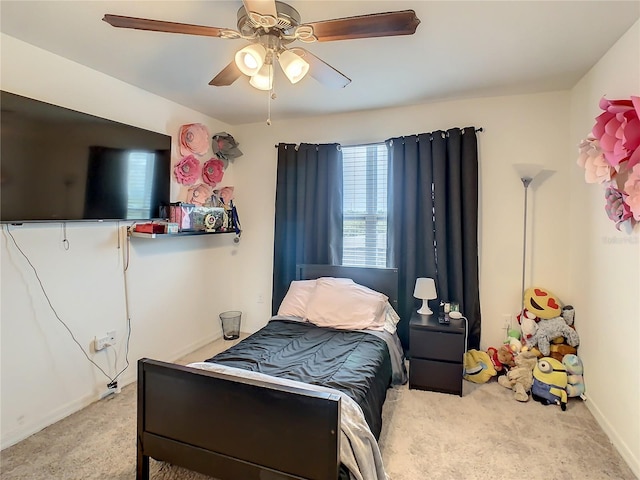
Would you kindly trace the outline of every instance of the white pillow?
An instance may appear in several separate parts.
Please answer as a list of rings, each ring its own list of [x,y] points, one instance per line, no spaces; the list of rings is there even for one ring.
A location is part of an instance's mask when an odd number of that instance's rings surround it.
[[[292,281],[286,294],[281,304],[277,313],[278,315],[289,316],[295,316],[305,318],[306,314],[306,306],[316,286],[316,280],[301,280],[299,281]]]
[[[306,317],[306,310],[307,304],[312,294],[315,289],[317,280],[304,280],[292,281],[285,297],[281,303],[277,315],[288,316]],[[345,278],[323,277],[318,279],[328,285],[342,285],[346,283],[354,283],[352,279]]]
[[[400,320],[399,316],[395,310],[389,302],[387,302],[384,311],[385,316],[384,325],[383,329],[391,334],[395,333],[397,328],[397,324]]]
[[[388,302],[388,296],[355,283],[336,282],[318,279],[316,283],[316,287],[307,305],[306,316],[309,322],[319,326],[353,330],[368,329],[383,330],[385,320],[385,307]]]

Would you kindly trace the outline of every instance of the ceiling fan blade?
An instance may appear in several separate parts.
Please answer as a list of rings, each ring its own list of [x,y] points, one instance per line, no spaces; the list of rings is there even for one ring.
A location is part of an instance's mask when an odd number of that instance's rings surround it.
[[[276,18],[278,17],[275,0],[242,0],[245,8],[248,14],[250,12],[257,13],[264,16],[268,15]]]
[[[413,9],[401,11],[365,15],[303,24],[313,28],[313,32],[318,41],[322,42],[329,41],[378,37],[414,34],[420,22]]]
[[[109,14],[105,14],[102,20],[115,27],[145,30],[162,32],[217,37],[234,37],[233,33],[235,32],[235,38],[239,38],[239,33],[229,29],[215,27],[195,25],[148,19],[115,15]]]
[[[331,88],[345,88],[351,81],[351,80],[333,67],[303,48],[297,47],[295,48],[291,48],[290,50],[300,56],[309,63],[309,75],[324,85]]]
[[[218,86],[228,86],[235,82],[242,74],[234,61],[232,61],[209,82],[209,85]]]

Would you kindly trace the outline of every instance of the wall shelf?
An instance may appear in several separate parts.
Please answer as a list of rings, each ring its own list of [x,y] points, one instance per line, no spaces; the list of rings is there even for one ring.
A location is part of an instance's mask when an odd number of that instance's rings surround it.
[[[175,233],[147,233],[137,232],[130,230],[128,232],[128,236],[135,238],[155,239],[160,238],[168,238],[190,236],[206,235],[227,234],[235,234],[235,230],[225,231],[210,232],[202,231],[186,231]]]

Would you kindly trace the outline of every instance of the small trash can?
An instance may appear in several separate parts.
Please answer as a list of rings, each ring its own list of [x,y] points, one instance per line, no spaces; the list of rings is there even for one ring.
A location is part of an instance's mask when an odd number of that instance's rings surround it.
[[[240,332],[241,319],[242,311],[227,311],[219,314],[220,319],[222,324],[223,338],[226,340],[233,340],[239,338]]]

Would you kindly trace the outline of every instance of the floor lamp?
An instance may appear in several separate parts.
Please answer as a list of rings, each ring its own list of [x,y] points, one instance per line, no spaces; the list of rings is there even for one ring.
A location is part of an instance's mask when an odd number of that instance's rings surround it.
[[[521,309],[520,313],[523,314],[525,306],[524,305],[525,278],[526,260],[527,234],[527,206],[528,188],[531,183],[543,170],[543,166],[538,164],[514,164],[514,167],[520,178],[524,187],[524,200],[523,243],[522,270],[522,274],[521,295],[520,299],[521,305]]]

